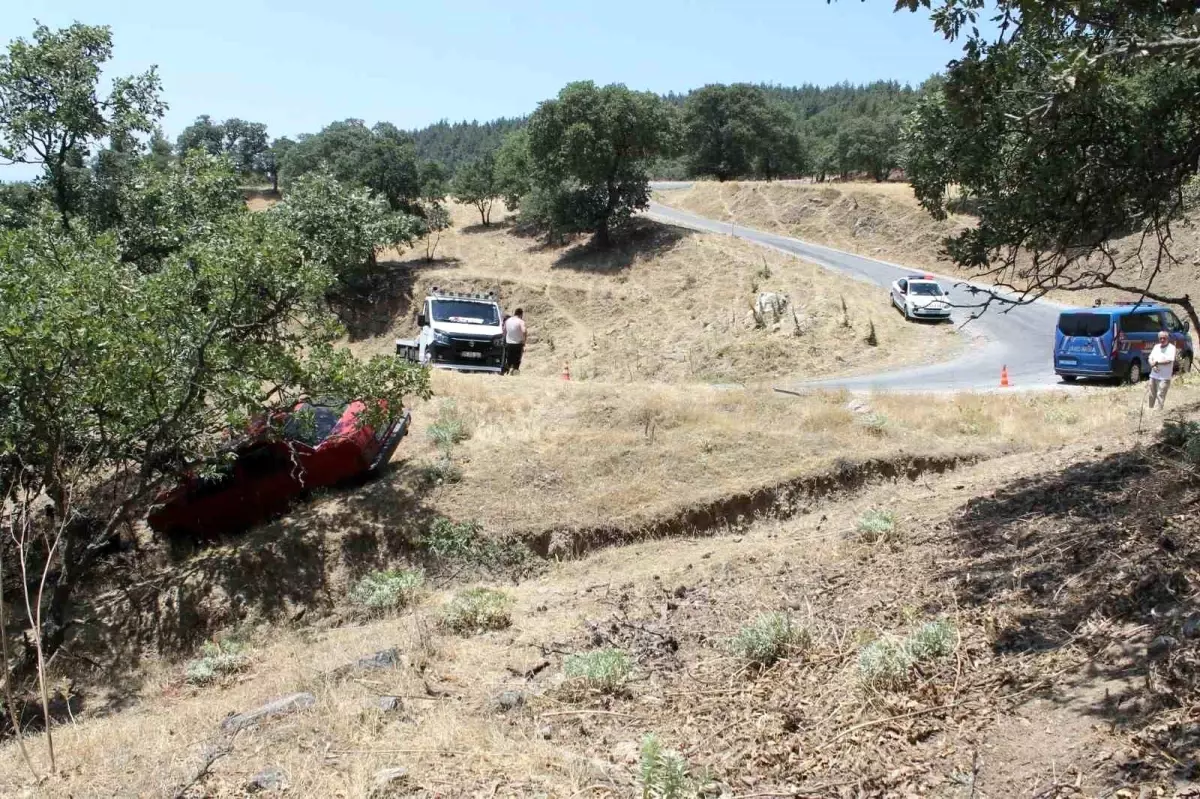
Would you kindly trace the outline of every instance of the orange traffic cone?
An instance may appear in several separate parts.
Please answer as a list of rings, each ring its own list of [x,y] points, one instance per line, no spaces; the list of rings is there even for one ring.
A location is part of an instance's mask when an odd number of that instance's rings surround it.
[[[569,364],[565,361],[563,369],[561,376],[561,379],[565,381],[570,381],[571,379],[569,368]]]
[[[1003,365],[1000,380],[1000,387],[1010,387],[1010,384],[1006,365]]]

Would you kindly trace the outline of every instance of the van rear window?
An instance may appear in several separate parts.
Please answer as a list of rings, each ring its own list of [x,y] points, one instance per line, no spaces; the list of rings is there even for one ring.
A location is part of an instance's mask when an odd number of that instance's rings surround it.
[[[1064,336],[1098,337],[1107,333],[1111,325],[1111,318],[1109,314],[1087,313],[1064,313],[1059,316],[1058,329]]]

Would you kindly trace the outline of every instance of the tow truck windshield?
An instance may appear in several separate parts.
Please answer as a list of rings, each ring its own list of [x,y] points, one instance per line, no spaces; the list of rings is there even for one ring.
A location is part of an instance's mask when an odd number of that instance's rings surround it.
[[[497,306],[489,303],[455,300],[439,299],[432,302],[433,321],[444,322],[493,326],[500,325]]]

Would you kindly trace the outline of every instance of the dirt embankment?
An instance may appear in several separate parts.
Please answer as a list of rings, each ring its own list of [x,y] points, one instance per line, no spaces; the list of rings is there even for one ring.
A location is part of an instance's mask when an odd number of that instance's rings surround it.
[[[1195,777],[1195,706],[1197,683],[1196,523],[1200,489],[1174,453],[1154,448],[1099,452],[1090,444],[1053,452],[1007,456],[937,473],[870,481],[786,519],[763,517],[715,538],[659,540],[604,550],[501,588],[510,598],[508,625],[492,632],[457,634],[438,621],[456,590],[434,583],[400,616],[336,628],[264,629],[251,645],[249,670],[213,687],[190,688],[166,671],[136,710],[61,728],[57,741],[65,769],[42,789],[80,796],[168,793],[195,772],[224,715],[296,691],[311,691],[313,707],[245,729],[196,784],[189,796],[237,796],[254,775],[278,769],[296,794],[366,796],[385,769],[404,767],[403,789],[413,796],[628,796],[640,791],[639,747],[650,732],[683,759],[692,779],[710,795],[827,796],[1184,796]],[[619,672],[567,677],[575,656],[616,649],[628,659]],[[775,640],[764,618],[788,618],[789,642],[762,664],[746,659]],[[11,746],[0,766],[0,784],[6,792],[22,789],[21,761]],[[389,646],[401,654],[382,668],[337,669]]]

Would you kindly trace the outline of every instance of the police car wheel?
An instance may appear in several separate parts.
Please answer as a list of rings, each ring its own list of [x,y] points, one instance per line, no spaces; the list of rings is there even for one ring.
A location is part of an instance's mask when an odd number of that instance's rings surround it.
[[[1135,359],[1130,364],[1127,376],[1127,382],[1131,385],[1136,385],[1141,381],[1142,375],[1141,362]]]

